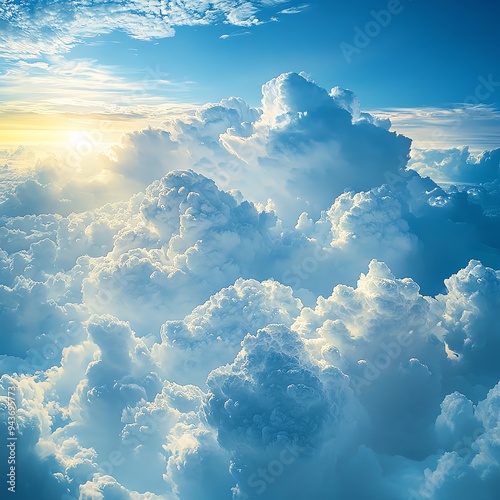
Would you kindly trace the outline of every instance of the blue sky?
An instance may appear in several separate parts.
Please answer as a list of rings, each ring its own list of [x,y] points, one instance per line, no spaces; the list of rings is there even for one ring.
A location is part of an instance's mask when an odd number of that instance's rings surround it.
[[[224,25],[176,28],[175,37],[148,41],[135,41],[121,32],[99,38],[96,43],[77,45],[69,54],[70,58],[92,58],[100,64],[111,65],[120,64],[120,69],[141,70],[145,65],[160,66],[173,80],[196,82],[188,97],[195,104],[219,100],[236,92],[253,106],[260,102],[259,85],[280,73],[287,71],[304,71],[325,87],[336,85],[354,89],[367,108],[386,107],[447,106],[460,103],[476,89],[478,77],[493,75],[494,82],[500,80],[497,74],[500,51],[496,31],[500,7],[490,2],[477,2],[472,10],[469,2],[442,2],[401,0],[386,27],[381,27],[379,36],[369,37],[369,44],[347,62],[342,50],[342,43],[355,45],[356,26],[364,31],[367,24],[374,19],[372,13],[387,9],[388,1],[358,1],[349,2],[286,2],[281,7],[292,9],[298,7],[296,14],[280,14],[279,6],[263,12],[277,20],[253,27]],[[492,93],[484,103],[500,105],[500,93]]]
[[[370,12],[387,8],[387,2],[352,2],[340,4],[333,2],[319,2],[311,5],[298,15],[280,18],[279,25],[271,24],[256,28],[248,39],[229,39],[227,48],[220,46],[212,53],[221,55],[213,61],[221,71],[221,80],[231,82],[230,74],[245,75],[249,86],[255,88],[258,81],[267,80],[275,73],[287,70],[308,72],[321,86],[335,85],[355,89],[361,101],[369,108],[382,107],[445,106],[461,102],[475,89],[477,76],[495,73],[495,63],[500,57],[493,14],[489,24],[482,12],[474,20],[474,14],[463,11],[460,3],[424,2],[401,2],[402,12],[394,16],[387,28],[382,29],[377,37],[371,38],[368,46],[352,56],[351,63],[344,60],[340,43],[354,43],[355,27],[364,28],[372,19]],[[486,100],[489,104],[500,103],[498,94]],[[202,55],[210,61],[207,51]],[[231,63],[225,67],[224,60]]]

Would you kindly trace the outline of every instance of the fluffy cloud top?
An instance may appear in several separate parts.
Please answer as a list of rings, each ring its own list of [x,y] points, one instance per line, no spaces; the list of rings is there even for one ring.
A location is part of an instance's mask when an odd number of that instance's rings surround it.
[[[445,150],[418,150],[413,153],[409,166],[424,176],[428,176],[437,182],[466,183],[480,184],[492,182],[500,178],[500,149],[496,149],[491,151],[486,151],[479,155],[475,156],[470,153],[467,147]]]
[[[270,253],[278,236],[275,214],[260,212],[249,202],[240,203],[228,193],[219,191],[213,181],[191,171],[172,173],[149,187],[140,205],[140,218],[116,236],[114,248],[108,255],[85,262],[89,273],[82,286],[84,302],[97,312],[112,312],[118,316],[125,307],[131,313],[126,317],[135,326],[150,327],[143,334],[156,332],[164,319],[180,319],[212,294],[235,281],[239,277],[268,277]],[[144,310],[148,310],[149,322],[144,319]]]
[[[213,296],[204,304],[196,308],[181,321],[170,321],[164,324],[161,329],[162,343],[155,345],[154,352],[161,360],[165,375],[170,380],[192,383],[202,386],[211,370],[232,361],[240,349],[240,344],[247,333],[255,333],[260,329],[271,323],[290,325],[299,312],[302,304],[292,296],[292,290],[274,281],[265,281],[261,283],[254,280],[246,280],[238,279],[234,285],[222,290]]]
[[[398,174],[405,165],[409,154],[410,139],[387,130],[388,126],[365,113],[361,113],[353,95],[335,88],[329,93],[304,77],[294,73],[286,73],[264,84],[261,109],[251,108],[240,99],[232,98],[204,106],[191,116],[174,119],[162,130],[147,130],[131,134],[120,148],[113,150],[114,161],[105,158],[83,157],[79,175],[59,164],[54,168],[40,164],[34,176],[14,182],[0,209],[6,215],[19,215],[57,211],[64,214],[116,200],[141,190],[154,180],[175,169],[192,169],[214,179],[221,189],[237,189],[249,200],[265,205],[270,198],[285,222],[293,225],[303,210],[316,218],[332,204],[337,196],[347,189],[358,191],[377,187]],[[32,195],[43,192],[43,196]]]

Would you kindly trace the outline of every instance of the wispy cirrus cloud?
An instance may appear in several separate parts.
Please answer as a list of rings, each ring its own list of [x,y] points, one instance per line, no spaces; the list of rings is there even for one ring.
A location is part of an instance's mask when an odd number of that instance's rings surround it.
[[[116,67],[103,65],[89,59],[69,60],[61,56],[50,56],[44,61],[22,61],[10,66],[0,78],[0,144],[11,145],[41,143],[64,144],[77,134],[85,131],[106,130],[107,145],[118,142],[123,133],[153,125],[159,125],[168,117],[186,113],[196,106],[180,103],[195,83],[170,80],[160,67],[146,67],[133,71],[119,71]]]
[[[372,114],[386,118],[390,117],[393,129],[412,138],[414,147],[426,149],[433,148],[444,149],[467,145],[471,145],[471,150],[479,151],[497,148],[500,144],[498,138],[500,134],[499,122],[500,116],[500,109],[486,104],[458,104],[448,107],[389,108],[382,110],[369,110]]]
[[[229,34],[224,34],[220,36],[220,39],[224,39],[223,40],[234,37],[239,36],[244,36],[249,35],[252,33],[249,31],[245,31],[241,32],[237,32]]]
[[[60,56],[53,56],[44,61],[20,61],[14,66],[9,67],[5,73],[0,76],[0,87],[2,94],[0,101],[3,110],[9,107],[20,105],[25,110],[48,113],[67,112],[104,112],[117,113],[124,112],[141,114],[146,108],[160,106],[168,102],[178,102],[194,83],[187,81],[181,82],[168,79],[166,74],[158,65],[154,68],[149,66],[133,72],[118,72],[116,67],[102,65],[90,59],[69,60]]]
[[[0,35],[0,57],[11,60],[35,58],[43,54],[58,54],[67,52],[78,43],[101,34],[109,33],[115,30],[121,30],[134,39],[147,40],[174,36],[176,27],[215,24],[228,24],[246,27],[257,25],[263,22],[257,15],[264,10],[283,4],[286,0],[249,1],[233,0],[211,2],[189,0],[181,2],[138,0],[127,2],[119,0],[88,2],[80,0],[57,2],[46,0],[30,1],[23,0],[19,2],[3,1],[0,5],[0,19],[5,23],[5,28]]]
[[[301,5],[295,6],[287,8],[284,9],[279,12],[279,14],[291,15],[298,14],[310,7],[309,6],[309,4],[303,4]]]

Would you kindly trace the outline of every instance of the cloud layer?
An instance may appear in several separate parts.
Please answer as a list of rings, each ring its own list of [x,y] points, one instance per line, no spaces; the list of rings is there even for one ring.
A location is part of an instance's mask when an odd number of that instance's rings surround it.
[[[0,418],[6,423],[14,388],[17,407],[18,494],[45,499],[232,499],[318,498],[409,499],[496,498],[499,485],[500,332],[497,319],[500,287],[497,150],[474,159],[465,150],[416,152],[408,164],[411,140],[391,131],[390,123],[362,112],[353,92],[337,88],[327,91],[301,75],[288,72],[263,85],[262,107],[254,109],[238,98],[230,98],[168,121],[164,127],[133,133],[107,157],[81,159],[82,174],[69,177],[60,158],[23,172],[7,165],[2,172],[0,279],[2,335]]]

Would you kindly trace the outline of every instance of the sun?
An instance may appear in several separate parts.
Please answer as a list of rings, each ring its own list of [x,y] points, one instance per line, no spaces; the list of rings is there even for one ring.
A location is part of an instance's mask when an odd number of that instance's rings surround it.
[[[69,132],[69,139],[68,141],[70,146],[75,147],[77,146],[85,140],[85,135],[83,131],[79,130],[73,130]]]

